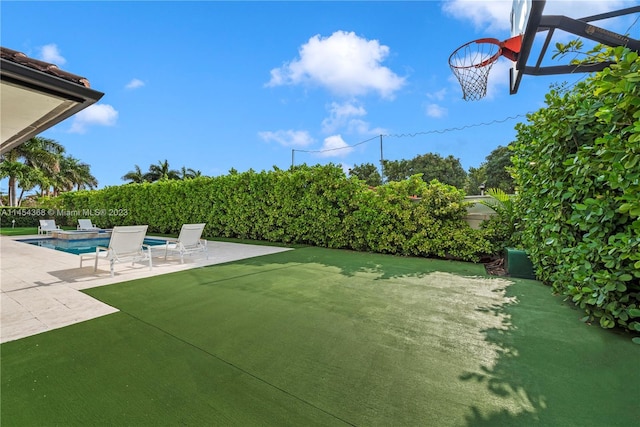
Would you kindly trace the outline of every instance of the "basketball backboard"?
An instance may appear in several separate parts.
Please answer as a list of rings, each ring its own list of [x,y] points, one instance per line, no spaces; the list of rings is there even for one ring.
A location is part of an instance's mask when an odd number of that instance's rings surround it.
[[[631,14],[640,14],[640,5],[576,19],[561,15],[543,15],[546,0],[513,0],[510,18],[511,24],[511,37],[503,41],[492,38],[482,38],[465,44],[456,49],[449,58],[449,65],[461,85],[464,100],[476,100],[485,96],[488,75],[492,65],[502,56],[512,61],[510,73],[510,94],[517,93],[523,74],[534,76],[598,72],[611,65],[608,61],[575,63],[569,62],[563,65],[550,65],[543,62],[556,30],[562,31],[607,46],[615,47],[623,46],[640,54],[640,40],[634,39],[626,35],[593,25],[592,22],[605,20]],[[537,34],[545,32],[546,36],[540,44],[535,46],[535,55],[531,56]],[[498,46],[497,50],[492,48]]]
[[[513,62],[510,72],[510,94],[515,94],[519,87],[523,72],[530,54],[531,50],[542,16],[546,1],[544,0],[513,0],[511,15],[511,37],[522,36],[520,51],[517,60]]]
[[[524,34],[527,24],[529,17],[532,4],[532,0],[514,0],[513,2],[511,14],[511,37]]]
[[[624,46],[636,52],[640,52],[640,41],[591,24],[593,22],[640,12],[640,6],[636,6],[576,19],[560,15],[543,15],[546,0],[514,0],[511,13],[511,37],[522,36],[520,50],[511,68],[510,75],[510,94],[515,94],[518,90],[523,75],[547,75],[566,74],[578,72],[594,72],[602,70],[612,64],[608,62],[600,62],[549,66],[542,63],[552,39],[555,30],[567,32],[576,36],[609,46]],[[546,31],[546,36],[539,51],[536,49],[535,62],[528,66],[536,34]]]

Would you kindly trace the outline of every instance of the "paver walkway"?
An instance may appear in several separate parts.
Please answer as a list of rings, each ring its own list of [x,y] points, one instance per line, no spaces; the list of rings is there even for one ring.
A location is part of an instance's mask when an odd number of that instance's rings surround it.
[[[94,273],[92,262],[86,262],[79,269],[79,256],[16,241],[18,239],[35,238],[39,236],[22,236],[16,237],[0,236],[0,344],[112,313],[119,310],[84,294],[79,290],[189,269],[254,257],[289,250],[288,248],[209,241],[209,260],[202,256],[186,257],[184,264],[180,264],[179,257],[170,257],[166,260],[158,249],[153,259],[153,270],[149,272],[148,265],[123,263],[115,266],[115,277],[110,276],[107,262],[102,261]]]

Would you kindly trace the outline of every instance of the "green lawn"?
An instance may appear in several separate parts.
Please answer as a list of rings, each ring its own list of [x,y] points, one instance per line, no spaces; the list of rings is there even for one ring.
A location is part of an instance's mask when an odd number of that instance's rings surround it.
[[[550,294],[550,289],[535,281],[486,277],[483,265],[359,253],[315,248],[300,248],[293,251],[88,290],[88,294],[120,309],[119,313],[1,345],[1,424],[9,426],[40,425],[157,425],[306,426],[314,425],[403,426],[627,426],[640,424],[640,409],[637,398],[639,348],[627,337],[579,322],[580,312]]]
[[[10,236],[33,235],[38,234],[38,227],[14,227],[16,228],[8,227],[0,228],[0,235]],[[69,226],[64,226],[60,229],[67,230],[76,230],[76,228]],[[42,237],[47,237],[46,235]]]
[[[14,227],[16,228],[8,227],[0,228],[0,235],[10,236],[25,235],[29,235],[38,234],[38,227]]]

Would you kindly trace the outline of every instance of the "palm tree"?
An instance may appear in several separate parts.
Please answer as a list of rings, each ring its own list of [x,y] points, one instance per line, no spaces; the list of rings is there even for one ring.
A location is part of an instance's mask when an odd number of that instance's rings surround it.
[[[142,183],[146,181],[145,174],[143,174],[140,167],[136,164],[134,170],[128,172],[121,178],[126,181],[130,181],[130,183]]]
[[[95,177],[90,172],[90,166],[87,164],[72,156],[61,156],[59,161],[60,171],[54,178],[54,194],[57,195],[62,191],[70,191],[76,188],[77,190],[86,189],[92,189],[96,187],[98,183]]]
[[[96,178],[91,173],[90,169],[90,165],[81,162],[78,166],[79,169],[78,174],[78,179],[75,183],[77,190],[89,189],[93,189],[98,186],[98,182]]]
[[[31,169],[23,163],[19,161],[12,161],[5,158],[0,165],[0,178],[9,178],[8,187],[8,200],[9,206],[18,206],[18,201],[16,195],[17,184],[26,178],[27,175]]]
[[[170,180],[181,179],[178,170],[170,169],[167,159],[163,162],[158,160],[158,164],[153,164],[149,166],[149,172],[144,176],[148,181],[153,182],[160,180]]]
[[[28,172],[21,178],[19,182],[20,194],[17,200],[16,206],[20,206],[22,202],[25,191],[30,191],[41,183],[43,179],[43,173],[41,170],[25,166]]]
[[[89,189],[93,189],[98,186],[98,182],[96,178],[92,174],[90,170],[90,165],[85,163],[81,163],[78,167],[79,167],[79,174],[78,172],[79,180],[75,183],[77,190]]]
[[[59,170],[59,157],[65,150],[63,146],[57,142],[51,139],[40,137],[34,137],[4,154],[1,161],[3,165],[3,176],[9,178],[8,183],[9,206],[17,206],[16,188],[21,179],[25,179],[27,175],[26,170],[14,164],[15,162],[22,163],[26,166],[32,168],[39,169],[44,176],[54,176]],[[42,188],[44,194],[46,189]]]
[[[180,175],[180,179],[184,180],[189,179],[191,179],[202,176],[202,172],[198,170],[195,170],[184,166],[181,168]]]

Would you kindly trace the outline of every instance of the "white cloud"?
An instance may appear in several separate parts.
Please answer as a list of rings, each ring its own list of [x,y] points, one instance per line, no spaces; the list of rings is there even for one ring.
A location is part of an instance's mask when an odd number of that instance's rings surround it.
[[[387,133],[386,129],[380,127],[370,128],[370,123],[363,120],[353,119],[349,121],[347,128],[348,133],[352,134],[365,135],[378,135]]]
[[[547,1],[543,13],[546,15],[563,15],[575,18],[579,18],[593,15],[605,12],[609,12],[631,6],[628,0],[565,0],[561,1]]]
[[[339,104],[334,101],[331,105],[331,112],[333,116],[340,118],[345,117],[358,116],[362,116],[366,115],[366,110],[361,106],[356,103],[346,102],[348,103]]]
[[[436,92],[428,93],[425,95],[430,99],[440,101],[444,100],[447,94],[447,88],[443,88]]]
[[[43,61],[55,64],[59,66],[66,64],[66,59],[61,55],[59,50],[56,44],[49,44],[41,47],[40,55],[40,59]]]
[[[94,104],[79,112],[73,116],[73,121],[69,131],[72,133],[85,133],[88,126],[96,125],[103,126],[114,126],[118,117],[118,113],[111,105],[105,104]]]
[[[313,143],[314,140],[307,131],[283,130],[279,130],[274,132],[270,131],[263,131],[258,133],[259,137],[268,142],[276,142],[281,145],[287,147],[306,147]]]
[[[145,84],[143,81],[136,78],[134,78],[124,87],[127,89],[134,89],[139,88],[144,86]]]
[[[338,129],[345,126],[352,117],[364,117],[367,113],[366,111],[362,106],[355,102],[346,102],[341,104],[336,102],[332,102],[330,108],[330,116],[322,121],[322,127],[324,133],[333,133]]]
[[[325,139],[318,155],[318,156],[323,157],[342,157],[346,156],[355,150],[347,144],[342,138],[341,135],[334,135],[326,138]]]
[[[437,104],[429,104],[426,108],[426,115],[430,117],[436,118],[440,118],[445,116],[447,113],[447,109]]]
[[[442,8],[445,13],[459,20],[467,20],[472,22],[476,30],[499,31],[503,30],[510,31],[511,27],[510,18],[513,2],[504,0],[450,0],[444,2]],[[547,1],[543,13],[547,15],[563,15],[574,18],[579,18],[624,8],[628,1],[622,0],[565,0],[561,1]]]
[[[370,123],[360,118],[367,115],[367,110],[356,101],[350,101],[343,103],[332,102],[329,110],[330,116],[324,119],[322,123],[322,131],[327,134],[334,133],[343,128],[348,134],[367,135],[373,135],[386,133],[386,130],[379,128],[370,128]]]
[[[384,98],[389,98],[404,85],[405,79],[397,75],[388,68],[380,64],[388,57],[390,50],[388,46],[382,45],[376,40],[369,40],[359,37],[352,32],[336,31],[330,37],[313,36],[299,50],[299,58],[286,63],[282,67],[271,70],[271,79],[266,86],[295,85],[301,84],[318,85],[324,87],[334,94],[341,96],[356,96],[365,95],[371,92],[376,92]]]
[[[510,15],[512,7],[512,1],[497,1],[475,0],[451,0],[443,3],[443,11],[453,17],[460,20],[467,20],[472,22],[476,30],[484,29],[496,31],[499,30],[510,30]]]

